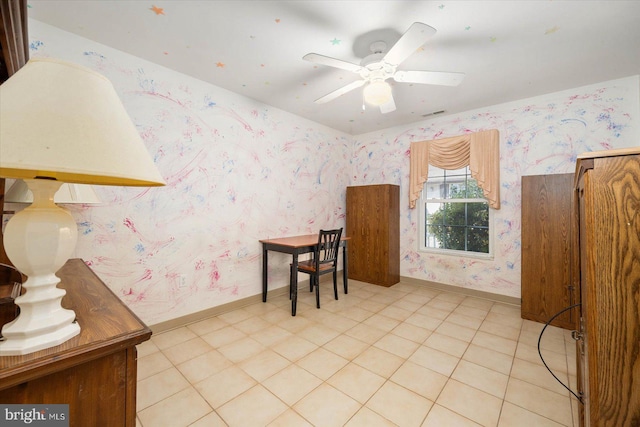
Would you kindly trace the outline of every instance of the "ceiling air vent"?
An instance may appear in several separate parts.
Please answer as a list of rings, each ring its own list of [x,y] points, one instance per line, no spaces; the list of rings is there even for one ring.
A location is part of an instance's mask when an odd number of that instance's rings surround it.
[[[441,114],[445,112],[445,110],[442,110],[438,111],[432,112],[422,115],[422,117],[428,117]]]

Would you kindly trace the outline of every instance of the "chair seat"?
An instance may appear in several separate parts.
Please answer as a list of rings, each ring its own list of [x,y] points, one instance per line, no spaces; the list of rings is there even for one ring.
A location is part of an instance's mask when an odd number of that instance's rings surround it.
[[[315,264],[313,260],[312,259],[310,260],[304,260],[299,262],[298,266],[298,270],[311,272],[315,272]],[[332,270],[333,266],[330,264],[321,264],[320,267],[320,272],[325,271]]]

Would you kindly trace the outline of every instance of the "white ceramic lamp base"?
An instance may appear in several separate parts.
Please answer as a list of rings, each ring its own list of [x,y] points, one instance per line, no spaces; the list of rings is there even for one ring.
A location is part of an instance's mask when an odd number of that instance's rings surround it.
[[[79,334],[80,330],[73,311],[62,308],[61,301],[66,292],[56,286],[61,281],[55,274],[66,262],[73,253],[77,239],[77,226],[72,216],[53,202],[54,195],[62,183],[57,181],[43,179],[25,180],[33,194],[34,198],[33,204],[15,215],[6,225],[4,237],[4,244],[7,255],[16,268],[29,277],[22,287],[27,291],[15,300],[20,309],[20,314],[15,320],[5,325],[1,332],[3,339],[0,343],[0,356],[23,355],[58,345]]]

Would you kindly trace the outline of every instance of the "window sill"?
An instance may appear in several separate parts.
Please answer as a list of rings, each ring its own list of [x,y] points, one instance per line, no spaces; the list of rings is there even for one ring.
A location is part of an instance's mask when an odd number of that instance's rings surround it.
[[[490,261],[494,260],[493,253],[485,254],[470,252],[451,250],[443,250],[428,248],[420,248],[419,252],[427,254],[438,255],[451,256],[459,258],[467,258],[478,259]]]

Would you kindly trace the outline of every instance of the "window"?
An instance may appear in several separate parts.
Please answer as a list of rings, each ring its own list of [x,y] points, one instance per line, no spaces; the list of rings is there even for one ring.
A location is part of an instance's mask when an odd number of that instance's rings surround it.
[[[425,183],[420,198],[420,250],[447,253],[463,253],[467,256],[491,257],[491,235],[490,231],[491,215],[488,203],[476,182],[471,176],[468,167],[457,170],[443,170],[430,165],[428,179]]]

